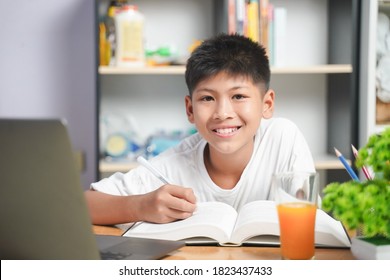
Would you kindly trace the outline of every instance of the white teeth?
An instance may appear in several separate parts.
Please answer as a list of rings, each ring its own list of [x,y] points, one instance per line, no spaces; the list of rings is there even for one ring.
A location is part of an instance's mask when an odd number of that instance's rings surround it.
[[[222,129],[216,129],[215,131],[220,134],[229,134],[234,132],[237,131],[237,128],[226,128]]]

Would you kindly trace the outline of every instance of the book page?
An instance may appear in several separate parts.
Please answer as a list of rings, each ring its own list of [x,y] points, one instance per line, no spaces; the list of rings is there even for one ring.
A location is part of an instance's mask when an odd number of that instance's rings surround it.
[[[143,222],[136,225],[124,234],[124,236],[151,238],[174,240],[180,240],[195,237],[206,237],[214,239],[221,243],[227,242],[229,240],[231,232],[234,226],[237,215],[237,213],[234,208],[224,203],[218,202],[206,202],[204,203],[198,203],[197,208],[193,215],[187,219],[165,224],[158,224]]]
[[[253,201],[243,206],[241,209],[236,222],[231,241],[234,243],[241,243],[246,240],[252,237],[264,235],[270,235],[279,236],[279,226],[277,213],[275,203],[272,201]],[[256,243],[261,241],[261,237],[256,237]]]
[[[280,233],[277,209],[274,201],[254,201],[243,206],[238,216],[231,242],[236,243],[243,243],[247,242],[252,243],[258,243],[263,244],[262,239],[262,235],[264,235],[264,244],[268,244],[267,240],[272,236],[279,236]],[[315,228],[315,242],[317,247],[325,246],[334,247],[350,247],[350,240],[341,223],[330,216],[320,209],[317,208]],[[273,243],[277,242],[277,238],[272,238]]]
[[[317,245],[322,245],[336,247],[350,247],[351,243],[349,238],[346,232],[343,227],[341,222],[334,219],[322,210],[317,208],[316,222],[315,229],[316,230],[315,241]]]

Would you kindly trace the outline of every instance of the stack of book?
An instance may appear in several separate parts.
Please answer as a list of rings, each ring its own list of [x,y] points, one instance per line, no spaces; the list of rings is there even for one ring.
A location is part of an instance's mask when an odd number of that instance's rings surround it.
[[[274,66],[284,66],[286,61],[287,11],[286,7],[275,6],[267,0],[227,0],[228,14],[228,33],[237,33],[248,37],[264,46],[267,50],[271,65]]]

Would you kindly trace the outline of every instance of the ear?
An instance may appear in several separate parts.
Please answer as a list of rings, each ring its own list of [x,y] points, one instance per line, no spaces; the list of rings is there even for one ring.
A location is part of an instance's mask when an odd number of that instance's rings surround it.
[[[188,95],[186,96],[185,97],[185,104],[187,117],[189,122],[193,124],[194,123],[194,119],[193,108],[191,97]]]
[[[263,98],[263,108],[262,117],[266,119],[272,118],[274,110],[274,104],[275,92],[271,89],[269,89],[265,94]]]

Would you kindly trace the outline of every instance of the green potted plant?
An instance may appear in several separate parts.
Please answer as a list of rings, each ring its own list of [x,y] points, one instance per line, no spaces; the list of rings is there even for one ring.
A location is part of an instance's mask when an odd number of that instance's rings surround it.
[[[372,178],[362,181],[333,182],[326,186],[323,192],[323,196],[322,207],[324,211],[331,213],[333,217],[343,222],[347,229],[357,231],[357,236],[353,237],[351,248],[352,252],[357,258],[370,259],[390,259],[390,126],[379,134],[372,135],[365,146],[359,149],[355,164],[357,168],[363,168],[367,167],[373,171],[375,175]]]

